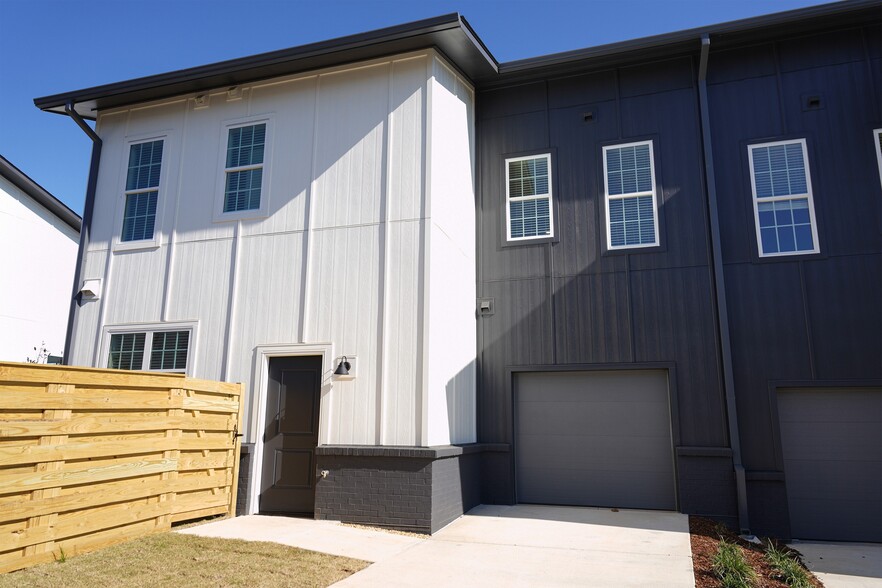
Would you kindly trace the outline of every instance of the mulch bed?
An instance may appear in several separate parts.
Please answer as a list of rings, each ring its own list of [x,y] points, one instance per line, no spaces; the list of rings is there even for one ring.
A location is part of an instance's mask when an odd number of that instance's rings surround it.
[[[757,588],[788,588],[786,584],[776,578],[776,571],[765,559],[763,546],[744,541],[735,533],[719,523],[705,518],[689,516],[691,546],[693,557],[693,565],[696,588],[718,588],[722,585],[713,572],[712,559],[717,550],[721,538],[741,546],[746,559],[758,576]],[[823,584],[812,575],[813,582],[816,588],[823,588]]]

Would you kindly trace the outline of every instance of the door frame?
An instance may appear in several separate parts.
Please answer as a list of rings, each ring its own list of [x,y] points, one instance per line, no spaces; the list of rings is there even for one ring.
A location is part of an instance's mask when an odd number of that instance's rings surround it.
[[[264,447],[261,422],[265,415],[266,407],[267,388],[269,383],[269,359],[280,357],[313,356],[321,356],[322,361],[320,389],[318,446],[329,444],[330,393],[333,383],[333,369],[334,351],[332,343],[261,345],[256,346],[254,354],[254,372],[252,380],[252,393],[248,417],[250,442],[255,446],[251,465],[251,481],[249,489],[246,513],[255,514],[259,512],[260,481],[259,476],[262,471]]]

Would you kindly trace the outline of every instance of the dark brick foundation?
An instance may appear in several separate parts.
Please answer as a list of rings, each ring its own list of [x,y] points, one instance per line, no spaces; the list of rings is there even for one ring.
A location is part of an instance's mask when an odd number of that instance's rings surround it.
[[[249,443],[242,443],[241,448],[239,462],[237,495],[236,500],[236,515],[239,516],[247,514],[247,506],[249,485],[252,478],[251,468],[253,461],[253,444]]]
[[[317,475],[315,518],[373,525],[426,533],[435,532],[467,511],[480,503],[480,469],[481,453],[488,448],[479,444],[427,448],[411,447],[335,446],[323,446],[316,449]],[[329,472],[325,478],[320,477],[323,470]]]

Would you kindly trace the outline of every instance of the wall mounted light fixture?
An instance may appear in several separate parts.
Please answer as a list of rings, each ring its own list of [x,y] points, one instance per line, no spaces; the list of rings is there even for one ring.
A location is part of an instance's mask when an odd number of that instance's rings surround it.
[[[349,371],[351,367],[351,363],[347,361],[347,357],[343,356],[337,367],[334,372],[334,375],[339,376],[350,376]]]

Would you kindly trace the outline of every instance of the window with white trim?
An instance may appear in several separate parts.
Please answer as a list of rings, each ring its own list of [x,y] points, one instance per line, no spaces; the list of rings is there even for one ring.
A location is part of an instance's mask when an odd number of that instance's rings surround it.
[[[603,155],[607,232],[607,246],[609,250],[656,246],[660,243],[659,239],[656,184],[654,170],[653,141],[644,141],[603,147]]]
[[[507,240],[514,241],[553,237],[551,158],[550,153],[505,159],[506,168],[507,224]]]
[[[222,212],[226,213],[260,209],[266,139],[266,123],[233,127],[228,129],[225,171],[224,205]]]
[[[130,150],[125,190],[125,206],[120,241],[124,242],[154,239],[154,233],[164,140],[155,140],[130,145]]]
[[[880,183],[882,183],[882,129],[875,129],[873,132],[875,147],[877,158],[877,162],[879,170],[880,178]]]
[[[113,332],[110,336],[107,367],[113,369],[173,372],[185,372],[187,368],[191,333],[189,329],[183,330],[123,332]]]
[[[799,139],[758,144],[748,146],[750,170],[758,249],[760,257],[778,256],[815,253],[819,251],[817,229],[805,139]]]

